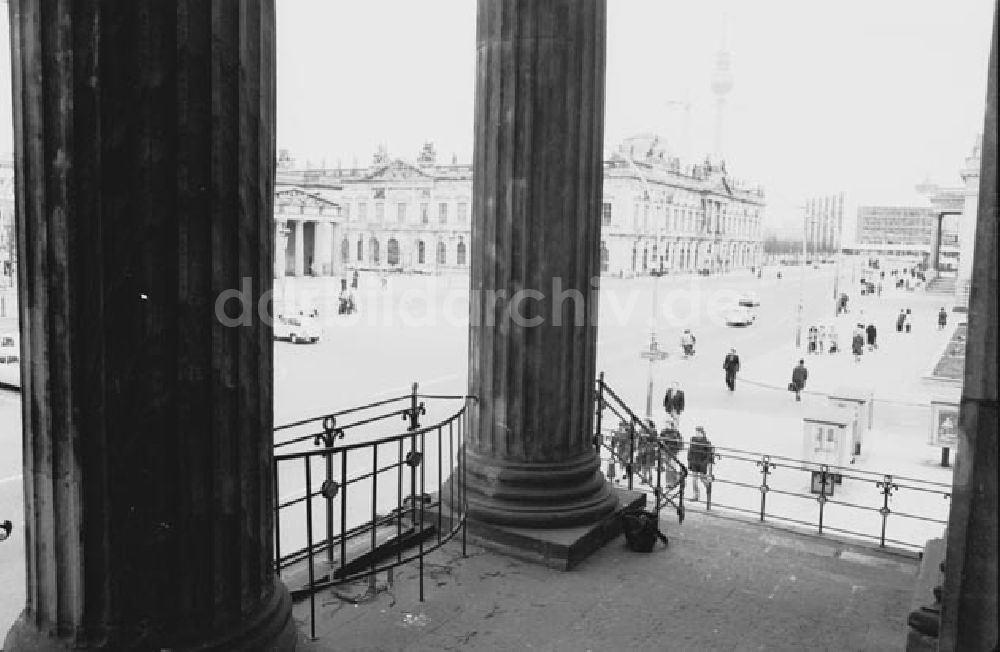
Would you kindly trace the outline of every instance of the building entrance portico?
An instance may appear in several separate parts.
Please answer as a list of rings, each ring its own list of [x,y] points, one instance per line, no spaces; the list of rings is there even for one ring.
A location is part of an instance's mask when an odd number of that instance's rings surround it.
[[[337,261],[342,257],[334,255],[336,238],[341,217],[341,207],[336,203],[328,200],[316,193],[310,193],[298,188],[286,188],[275,193],[274,221],[279,249],[282,241],[280,235],[287,232],[283,253],[276,256],[275,277],[288,276],[330,276],[341,268]]]

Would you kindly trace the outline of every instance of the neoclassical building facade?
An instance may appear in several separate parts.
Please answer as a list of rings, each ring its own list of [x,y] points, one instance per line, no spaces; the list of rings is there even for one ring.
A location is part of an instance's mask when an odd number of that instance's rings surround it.
[[[436,164],[431,149],[427,147],[415,163],[377,154],[369,168],[335,169],[296,169],[287,158],[278,169],[275,208],[275,226],[279,253],[275,264],[276,275],[341,275],[357,269],[436,273],[468,270],[471,223],[472,166]],[[630,140],[604,162],[601,253],[601,273],[619,276],[699,271],[724,272],[758,265],[762,255],[764,196],[762,189],[747,187],[729,176],[724,165],[706,162],[685,168],[656,146],[656,140],[639,138]]]

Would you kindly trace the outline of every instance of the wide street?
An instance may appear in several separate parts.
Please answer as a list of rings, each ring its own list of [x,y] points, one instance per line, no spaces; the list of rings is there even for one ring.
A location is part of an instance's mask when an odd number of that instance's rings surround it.
[[[825,402],[824,396],[809,394],[798,404],[784,388],[800,352],[794,347],[800,291],[804,299],[803,328],[813,323],[834,323],[834,265],[799,272],[797,267],[767,267],[761,279],[745,271],[709,277],[689,276],[601,280],[597,369],[639,415],[645,412],[648,365],[639,352],[648,345],[654,292],[658,298],[657,338],[670,357],[654,365],[653,414],[660,422],[662,394],[668,382],[678,381],[687,394],[687,408],[682,422],[684,438],[690,438],[695,425],[703,425],[716,445],[799,458],[802,450],[801,417]],[[324,326],[323,338],[316,344],[275,343],[275,424],[281,424],[408,392],[412,381],[419,382],[424,393],[463,394],[466,390],[468,327],[468,277],[392,276],[384,290],[376,276],[363,274],[358,292],[360,312],[352,317],[336,316],[335,304],[340,279],[302,278],[276,283],[283,306],[318,307]],[[851,282],[861,268],[841,265],[840,288],[852,294],[851,313],[836,319],[841,347],[849,349],[850,327],[858,321],[872,320],[879,326],[881,349],[856,365],[849,354],[808,358],[810,390],[829,391],[850,383],[873,388],[877,399],[875,437],[858,467],[950,483],[950,471],[935,464],[937,452],[926,445],[929,399],[938,394],[919,380],[944,346],[945,333],[932,333],[938,298],[888,289],[881,298],[857,297]],[[0,519],[10,518],[19,532],[22,528],[20,407],[18,395],[0,391]],[[23,602],[23,540],[0,547],[0,581],[11,589],[0,600],[0,622],[13,619]],[[726,326],[720,315],[746,293],[757,294],[761,303],[756,324],[745,329]],[[731,346],[737,349],[743,364],[734,394],[723,383],[722,359]],[[916,333],[910,342],[893,332],[893,317],[900,307],[913,305]],[[301,470],[283,475],[278,491],[287,498],[302,490]],[[678,338],[685,327],[697,334],[696,357],[682,359]],[[437,409],[430,404],[424,425],[455,409],[454,401]],[[403,432],[406,424],[393,419],[378,436]],[[892,355],[891,366],[878,359]],[[288,529],[301,525],[295,518]]]

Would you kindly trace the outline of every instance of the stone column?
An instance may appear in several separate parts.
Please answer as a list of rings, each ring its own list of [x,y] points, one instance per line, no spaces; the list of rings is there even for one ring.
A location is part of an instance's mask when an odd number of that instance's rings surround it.
[[[930,251],[929,264],[930,270],[939,271],[939,264],[941,241],[942,235],[943,213],[936,213],[933,219],[932,232],[932,237]]]
[[[289,223],[292,228],[292,236],[294,245],[293,273],[297,278],[305,275],[305,250],[304,221],[300,220],[290,220]]]
[[[291,649],[296,636],[288,592],[274,576],[272,542],[272,347],[270,326],[254,314],[258,299],[272,287],[275,94],[274,5],[272,0],[158,2],[149,0],[109,3],[10,0],[23,397],[26,605],[4,641],[5,650]],[[215,299],[228,289],[246,292],[245,325],[226,326]],[[240,300],[228,301],[225,313],[239,318]]]
[[[274,262],[275,266],[274,273],[274,278],[277,279],[284,276],[286,263],[285,258],[285,237],[282,236],[282,231],[285,227],[285,223],[275,219],[275,231],[274,235],[275,251],[275,257]]]
[[[318,275],[327,276],[331,275],[331,262],[332,244],[331,225],[329,221],[322,220],[315,222],[313,246],[313,260],[316,266]]]
[[[997,603],[998,577],[997,559],[998,535],[998,430],[1000,426],[998,411],[998,280],[997,133],[998,73],[997,10],[995,6],[993,40],[988,69],[988,89],[981,163],[979,205],[974,252],[972,284],[968,307],[968,333],[960,420],[958,452],[954,471],[952,500],[947,533],[946,569],[941,616],[940,651],[995,649],[998,640]]]
[[[473,210],[477,218],[472,227],[469,369],[469,391],[480,399],[472,413],[468,447],[468,506],[472,518],[492,524],[550,528],[592,523],[616,509],[617,501],[602,474],[592,445],[602,176],[606,8],[604,0],[556,0],[539,4],[529,0],[482,0],[478,1]],[[520,301],[519,291],[537,290],[545,298]],[[510,309],[519,310],[526,321],[511,318]]]

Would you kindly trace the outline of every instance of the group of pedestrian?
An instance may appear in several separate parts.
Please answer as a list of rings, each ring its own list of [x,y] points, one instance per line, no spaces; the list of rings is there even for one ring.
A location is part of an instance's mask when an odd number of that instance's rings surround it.
[[[912,326],[912,311],[909,307],[904,309],[901,309],[899,315],[897,315],[896,324],[896,332],[911,334]]]
[[[833,354],[839,352],[839,337],[835,325],[831,324],[829,326],[825,325],[813,325],[808,328],[807,333],[807,352],[810,354]]]

